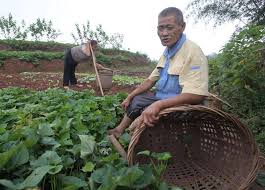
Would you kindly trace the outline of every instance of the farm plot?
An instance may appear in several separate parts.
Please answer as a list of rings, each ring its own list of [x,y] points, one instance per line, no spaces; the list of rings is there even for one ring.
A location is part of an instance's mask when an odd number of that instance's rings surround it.
[[[57,80],[57,74],[47,74],[48,78],[44,79],[40,77],[44,73],[23,73],[15,76],[18,84],[24,84],[27,88],[27,83],[32,84],[29,88],[41,90],[37,91],[29,89],[13,87],[0,89],[0,189],[25,189],[30,188],[58,190],[65,189],[103,190],[118,189],[116,190],[143,189],[147,187],[154,189],[179,189],[169,187],[161,178],[163,165],[159,168],[155,168],[151,165],[137,166],[128,166],[126,162],[121,158],[108,141],[107,136],[107,130],[115,127],[122,117],[123,112],[119,106],[122,100],[126,97],[126,93],[117,93],[118,89],[114,95],[99,97],[95,95],[95,89],[76,91],[56,88],[48,89],[52,87],[57,87],[61,84]],[[86,89],[94,82],[93,76],[78,76],[83,83],[87,84]],[[121,144],[126,148],[131,137],[126,132],[120,139]],[[120,81],[114,86],[119,87],[123,83],[131,88],[131,86],[126,82],[126,78],[119,77],[113,80]],[[10,86],[14,85],[12,76],[10,79],[5,79],[10,82]],[[162,154],[155,158],[157,159],[166,157]],[[43,84],[42,88],[37,88],[39,85]]]
[[[42,72],[25,72],[21,73],[14,73],[10,74],[0,73],[0,88],[15,87],[19,87],[31,89],[36,90],[45,90],[51,88],[62,88],[62,73]],[[141,77],[136,77],[120,75],[114,75],[113,80],[113,84],[112,88],[104,91],[106,95],[115,94],[119,92],[130,92],[144,79]],[[100,95],[99,87],[96,84],[95,80],[96,78],[94,74],[82,74],[78,73],[77,76],[79,82],[83,85],[78,87],[76,86],[71,86],[70,88],[77,91],[88,90],[94,90],[96,95]]]

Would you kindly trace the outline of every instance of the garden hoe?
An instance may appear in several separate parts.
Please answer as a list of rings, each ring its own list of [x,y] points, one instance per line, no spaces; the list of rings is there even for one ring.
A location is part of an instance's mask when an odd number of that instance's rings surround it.
[[[100,87],[101,95],[104,96],[104,92],[103,91],[102,86],[98,72],[96,65],[96,60],[92,47],[90,42],[89,45],[92,56],[93,64],[95,71],[99,86]]]
[[[125,160],[127,159],[127,155],[125,151],[118,141],[113,135],[109,135],[108,137],[111,142],[114,146],[115,148],[119,153]],[[104,96],[104,92],[103,91],[102,86],[98,72],[97,68],[96,67],[96,60],[91,44],[89,44],[92,56],[93,62],[94,67],[96,75],[99,85],[102,96]]]

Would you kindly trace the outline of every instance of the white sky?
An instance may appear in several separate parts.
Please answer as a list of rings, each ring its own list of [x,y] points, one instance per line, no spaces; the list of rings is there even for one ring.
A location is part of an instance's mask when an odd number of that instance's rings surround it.
[[[183,11],[185,17],[185,8],[190,0],[70,0],[1,0],[0,15],[7,17],[10,12],[13,15],[14,19],[20,22],[23,18],[28,25],[33,22],[38,18],[43,18],[52,20],[55,28],[60,30],[63,34],[58,37],[57,41],[62,42],[67,42],[72,43],[73,39],[70,34],[75,31],[75,23],[82,24],[89,20],[92,30],[100,23],[107,34],[119,33],[124,35],[123,47],[126,49],[130,48],[130,51],[145,53],[152,59],[158,59],[164,48],[161,44],[156,32],[157,20],[157,16],[161,10],[172,5],[179,8]],[[189,19],[185,19],[187,24],[185,32],[188,38],[197,43],[207,55],[213,52],[218,52],[223,45],[228,41],[235,28],[234,24],[226,24],[215,28],[211,25],[205,25],[204,23],[194,24],[193,20]]]

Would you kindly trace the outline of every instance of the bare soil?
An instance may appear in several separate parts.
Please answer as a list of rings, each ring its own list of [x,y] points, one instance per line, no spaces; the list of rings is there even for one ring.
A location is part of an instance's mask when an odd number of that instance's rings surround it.
[[[45,90],[49,88],[63,88],[62,82],[64,65],[62,60],[42,61],[37,64],[30,63],[16,59],[7,59],[4,63],[0,68],[0,88],[13,87],[18,87],[27,88],[35,90]],[[118,92],[125,92],[129,93],[136,87],[128,85],[122,86],[114,83],[110,89],[104,90],[104,94],[108,95],[112,94],[116,94]],[[78,86],[70,86],[71,89],[79,91],[83,90],[92,89],[95,91],[96,95],[101,95],[100,90],[95,81],[90,82],[82,84],[82,87]],[[90,72],[94,73],[93,69],[89,63],[80,63],[76,69],[76,73],[83,72],[81,73],[86,73]],[[115,73],[121,75],[130,75],[144,77],[148,76],[148,73],[144,72],[134,72],[122,71],[115,68]],[[82,78],[77,73],[77,79]],[[29,72],[26,74],[23,72]]]
[[[62,73],[49,73],[39,72],[37,73],[16,73],[10,74],[0,73],[0,88],[14,87],[29,88],[27,89],[38,90],[45,90],[49,88],[63,88],[62,81]],[[115,83],[113,83],[112,87],[109,89],[104,89],[104,94],[106,95],[110,95],[115,94],[119,92],[124,92],[129,93],[136,88],[133,86],[128,85],[122,86]],[[76,86],[69,86],[69,88],[78,91],[86,90],[89,89],[94,90],[96,95],[100,96],[101,95],[99,87],[97,86],[95,81],[92,81],[88,83],[77,83],[80,85]],[[77,79],[79,80],[81,77],[77,73]]]

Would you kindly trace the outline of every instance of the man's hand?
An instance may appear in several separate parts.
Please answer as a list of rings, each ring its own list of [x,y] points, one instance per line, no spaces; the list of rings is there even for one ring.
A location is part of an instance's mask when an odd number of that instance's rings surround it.
[[[107,69],[105,67],[98,63],[96,63],[96,65],[97,69],[102,70]]]
[[[153,127],[158,120],[159,120],[159,116],[158,115],[161,109],[160,106],[161,108],[159,101],[157,102],[155,102],[149,106],[142,112],[142,116],[145,124],[148,126]]]
[[[126,111],[132,99],[132,97],[128,96],[127,97],[121,104],[122,109]]]

